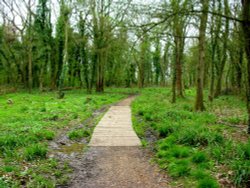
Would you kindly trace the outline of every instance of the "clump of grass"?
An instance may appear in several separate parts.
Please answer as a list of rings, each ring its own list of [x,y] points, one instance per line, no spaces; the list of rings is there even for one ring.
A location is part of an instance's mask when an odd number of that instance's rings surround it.
[[[26,112],[30,109],[26,106],[23,106],[20,108],[20,112]]]
[[[47,111],[46,107],[41,107],[40,110],[40,112],[46,112]]]
[[[7,182],[5,181],[0,177],[0,187],[3,188],[8,188],[9,186]]]
[[[176,137],[175,137],[172,135],[171,135],[166,138],[159,141],[158,140],[157,146],[158,144],[158,150],[166,150],[170,148],[172,148],[176,141]]]
[[[34,144],[30,146],[25,149],[24,156],[26,160],[30,161],[38,159],[44,159],[46,158],[47,150],[48,152],[47,147],[43,146],[45,145],[38,144]]]
[[[48,120],[53,121],[57,121],[59,118],[60,117],[56,114],[51,115],[48,119]]]
[[[205,179],[203,178],[209,177],[209,174],[207,173],[202,169],[196,169],[198,170],[194,170],[191,172],[191,176],[198,180]]]
[[[168,151],[170,155],[176,158],[185,158],[189,156],[191,152],[189,148],[182,146],[176,146],[178,145],[175,146]]]
[[[25,140],[22,136],[10,135],[5,135],[0,137],[0,151],[3,151],[7,149],[11,150],[17,147],[24,145],[24,140]]]
[[[210,130],[202,126],[191,126],[193,127],[188,127],[184,128],[179,132],[178,137],[178,142],[181,144],[183,144],[197,147],[200,146],[206,146],[210,144],[221,143],[225,142],[224,141],[224,139],[222,135],[218,133],[210,131]]]
[[[146,113],[144,116],[145,120],[148,121],[153,121],[153,118],[151,114],[150,113]]]
[[[78,118],[78,114],[77,113],[73,113],[72,115],[72,119],[77,119]]]
[[[244,159],[246,160],[250,160],[250,139],[246,144],[242,144],[240,147],[242,148],[242,154]]]
[[[32,181],[28,183],[27,187],[37,187],[46,188],[55,187],[55,184],[49,179],[40,175],[34,175],[33,179]]]
[[[47,130],[37,130],[33,132],[33,133],[37,139],[42,140],[53,140],[54,136],[55,138],[55,133],[53,131]]]
[[[137,113],[138,115],[143,116],[144,114],[143,110],[139,110]]]
[[[236,125],[240,123],[241,121],[242,120],[238,117],[230,117],[226,119],[226,121],[232,124]]]
[[[236,160],[232,165],[232,167],[234,171],[234,177],[233,175],[234,184],[238,186],[241,185],[246,185],[246,187],[249,187],[250,183],[250,161],[248,160]]]
[[[178,160],[180,161],[173,162],[168,165],[168,170],[169,174],[173,177],[177,177],[186,176],[190,174],[191,167],[190,166],[190,162],[187,160]]]
[[[219,188],[219,185],[216,180],[215,180],[210,177],[206,177],[204,178],[200,180],[199,180],[197,188]]]
[[[89,137],[91,133],[90,130],[82,129],[77,129],[79,130],[74,130],[70,132],[69,133],[68,135],[69,139],[74,140],[78,140],[85,137]]]
[[[173,126],[168,124],[161,124],[157,126],[157,129],[159,133],[159,136],[163,138],[174,132],[175,130]]]
[[[197,164],[200,163],[207,162],[208,160],[208,159],[205,153],[203,152],[198,152],[194,154],[192,158],[192,162],[197,163]]]
[[[3,166],[2,169],[4,172],[12,172],[17,170],[17,167],[13,166]]]

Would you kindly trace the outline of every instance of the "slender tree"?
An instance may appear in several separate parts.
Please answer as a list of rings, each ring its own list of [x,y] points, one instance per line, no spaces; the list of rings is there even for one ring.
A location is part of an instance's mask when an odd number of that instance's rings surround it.
[[[197,89],[196,93],[195,110],[197,111],[201,111],[205,110],[205,108],[203,98],[203,81],[204,73],[205,55],[205,43],[207,20],[208,16],[209,2],[208,0],[201,0],[202,8],[202,13],[200,18],[199,37],[199,60],[197,68]]]

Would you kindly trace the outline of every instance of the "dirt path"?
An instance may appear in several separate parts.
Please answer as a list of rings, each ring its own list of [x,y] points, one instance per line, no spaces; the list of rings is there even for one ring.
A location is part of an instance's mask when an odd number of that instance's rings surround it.
[[[167,182],[165,181],[169,179],[159,172],[157,167],[150,164],[150,158],[146,155],[144,151],[138,147],[126,147],[94,147],[90,148],[83,159],[82,163],[78,164],[72,164],[75,170],[75,175],[72,179],[71,183],[69,187],[78,188],[111,188],[109,187],[118,188],[160,188],[167,187]]]
[[[97,126],[90,142],[90,146],[84,154],[82,152],[66,157],[65,160],[68,160],[70,165],[74,170],[69,185],[63,186],[59,186],[57,187],[86,188],[108,188],[112,187],[117,188],[158,188],[169,187],[167,182],[168,178],[162,173],[159,170],[156,166],[150,163],[150,156],[146,151],[139,146],[140,142],[133,130],[131,120],[131,112],[129,106],[134,97],[127,98],[109,109]],[[119,136],[121,141],[118,140]]]

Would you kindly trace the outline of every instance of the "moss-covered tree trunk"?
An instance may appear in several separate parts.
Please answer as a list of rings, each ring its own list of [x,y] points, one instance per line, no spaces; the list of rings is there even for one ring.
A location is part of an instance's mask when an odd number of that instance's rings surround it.
[[[223,35],[223,45],[222,56],[223,54],[222,60],[219,65],[217,81],[216,85],[216,89],[215,92],[214,97],[218,97],[221,93],[222,85],[222,81],[223,77],[224,69],[227,59],[228,55],[227,53],[228,49],[228,45],[229,29],[229,19],[226,19],[225,26],[225,31]],[[227,16],[229,16],[230,12],[229,7],[228,0],[224,0],[224,14]]]
[[[205,44],[206,30],[208,14],[208,9],[209,1],[207,0],[201,0],[202,6],[202,10],[203,10],[200,18],[199,37],[199,61],[197,67],[197,89],[196,93],[195,110],[197,111],[201,111],[205,110],[205,108],[203,98],[203,87],[204,73],[205,55]]]

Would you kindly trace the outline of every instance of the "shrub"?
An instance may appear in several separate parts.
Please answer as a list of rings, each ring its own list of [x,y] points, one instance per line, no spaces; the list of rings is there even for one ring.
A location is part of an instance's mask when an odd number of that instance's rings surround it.
[[[46,158],[47,151],[47,147],[43,146],[45,145],[38,144],[34,144],[30,146],[25,149],[24,155],[25,159],[29,161],[37,159],[42,159]]]

